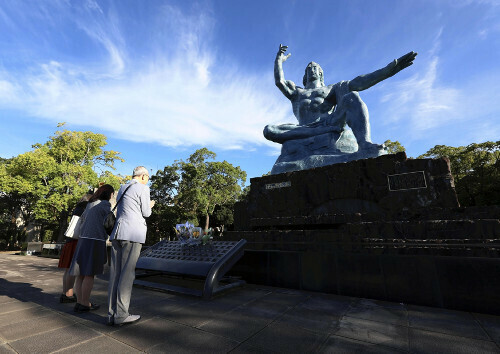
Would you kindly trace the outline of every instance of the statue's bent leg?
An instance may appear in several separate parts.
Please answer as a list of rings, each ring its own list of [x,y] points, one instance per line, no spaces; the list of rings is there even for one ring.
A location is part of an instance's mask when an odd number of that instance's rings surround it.
[[[327,125],[325,121],[323,124],[311,125],[309,126],[305,125],[303,126],[291,124],[275,125],[267,125],[264,129],[263,134],[266,139],[274,142],[281,143],[290,140],[306,138],[318,135],[335,131],[339,131],[338,127]]]
[[[263,134],[266,139],[278,143],[282,143],[287,140],[287,138],[291,131],[297,127],[297,125],[291,124],[283,124],[281,125],[266,125],[263,131]]]
[[[357,140],[360,149],[364,149],[376,147],[377,148],[381,148],[382,146],[371,142],[369,115],[367,107],[360,97],[358,92],[350,92],[344,96],[341,103],[346,113],[346,122],[351,128]]]

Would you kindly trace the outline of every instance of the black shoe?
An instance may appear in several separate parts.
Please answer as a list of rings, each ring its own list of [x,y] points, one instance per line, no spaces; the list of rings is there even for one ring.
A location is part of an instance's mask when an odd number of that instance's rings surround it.
[[[106,324],[109,326],[114,326],[114,317],[112,317],[108,316]]]
[[[78,313],[82,313],[91,311],[96,310],[100,308],[100,305],[94,304],[92,302],[90,306],[88,306],[82,305],[78,303],[75,306],[74,311]]]
[[[66,296],[65,294],[61,294],[60,299],[60,303],[73,303],[77,301],[77,299],[75,295],[74,295],[70,297]]]

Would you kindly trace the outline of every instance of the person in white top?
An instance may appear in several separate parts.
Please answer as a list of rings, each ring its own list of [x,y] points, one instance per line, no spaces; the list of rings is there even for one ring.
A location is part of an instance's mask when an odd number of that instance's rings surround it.
[[[88,200],[92,197],[93,191],[90,191],[83,196],[75,207],[72,213],[72,218],[69,227],[65,233],[66,241],[61,251],[58,267],[65,269],[63,276],[63,289],[59,299],[60,303],[72,303],[77,301],[76,296],[77,288],[73,289],[75,285],[75,276],[70,275],[69,271],[77,246],[79,234],[79,231],[75,232],[75,228],[80,226],[80,218],[84,211],[88,203]]]

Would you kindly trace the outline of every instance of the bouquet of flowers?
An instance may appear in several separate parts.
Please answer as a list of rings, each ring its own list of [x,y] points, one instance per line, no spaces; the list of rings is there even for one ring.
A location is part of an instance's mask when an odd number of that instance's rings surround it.
[[[188,222],[184,224],[177,224],[175,228],[176,234],[181,244],[193,245],[197,245],[201,243],[205,244],[212,239],[212,230],[211,228],[205,231],[203,231],[201,227],[196,227],[192,224]]]

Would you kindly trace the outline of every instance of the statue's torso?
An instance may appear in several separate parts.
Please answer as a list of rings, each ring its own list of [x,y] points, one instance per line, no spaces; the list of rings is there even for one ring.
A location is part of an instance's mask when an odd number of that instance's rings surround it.
[[[319,88],[309,89],[297,88],[297,93],[293,99],[291,100],[294,113],[299,122],[299,125],[304,125],[312,123],[319,119],[328,117],[329,114],[336,104],[335,97],[326,100],[332,88],[331,86],[324,86]]]

